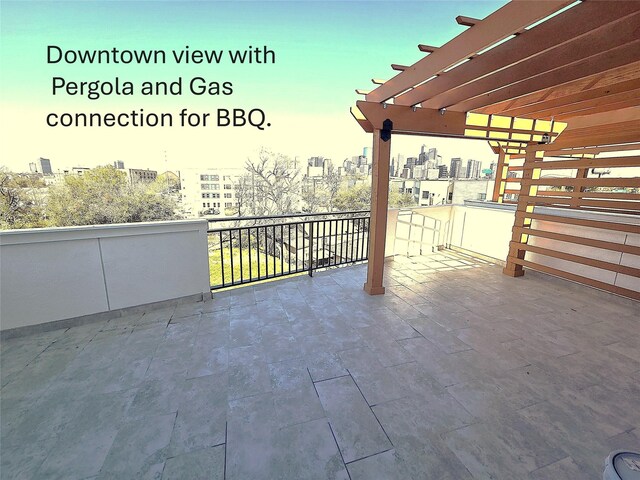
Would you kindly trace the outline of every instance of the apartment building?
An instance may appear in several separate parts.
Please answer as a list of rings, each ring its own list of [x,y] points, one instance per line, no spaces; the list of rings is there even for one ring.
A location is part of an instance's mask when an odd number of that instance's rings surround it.
[[[181,199],[183,214],[188,218],[237,216],[237,211],[233,211],[238,205],[238,199],[236,189],[237,180],[243,173],[243,169],[221,168],[209,168],[207,169],[184,169],[179,172],[181,187]]]

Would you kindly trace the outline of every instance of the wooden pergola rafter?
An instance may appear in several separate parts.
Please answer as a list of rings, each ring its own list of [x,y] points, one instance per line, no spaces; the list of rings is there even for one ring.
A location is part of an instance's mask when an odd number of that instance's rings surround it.
[[[352,114],[364,130],[373,134],[374,146],[371,235],[368,274],[365,290],[372,294],[385,292],[382,284],[386,222],[390,137],[396,134],[457,137],[489,140],[492,148],[499,154],[497,182],[493,197],[503,197],[510,156],[528,158],[527,153],[542,140],[552,142],[559,149],[596,147],[634,142],[640,140],[640,2],[634,0],[609,2],[598,0],[579,2],[568,0],[548,0],[544,2],[513,0],[483,19],[458,16],[455,21],[469,28],[439,48],[421,43],[417,48],[426,55],[412,65],[393,64],[392,68],[399,72],[387,81],[374,80],[374,89],[357,91],[365,97],[352,108]],[[586,177],[586,167],[579,169]]]

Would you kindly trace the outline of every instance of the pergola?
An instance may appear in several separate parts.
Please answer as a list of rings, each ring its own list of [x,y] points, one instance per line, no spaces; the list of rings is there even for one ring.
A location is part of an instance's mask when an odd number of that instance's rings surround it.
[[[517,203],[513,234],[504,274],[522,276],[524,266],[639,299],[638,291],[601,282],[537,263],[526,256],[526,251],[639,277],[640,269],[532,245],[529,239],[538,236],[640,256],[640,246],[579,237],[535,229],[536,220],[640,234],[637,216],[624,223],[575,217],[575,211],[640,214],[640,195],[629,190],[640,187],[640,177],[598,178],[587,176],[591,168],[640,167],[640,157],[629,152],[640,149],[640,1],[627,1],[513,0],[482,20],[460,16],[455,21],[469,28],[442,46],[417,45],[426,56],[410,66],[391,64],[399,73],[389,80],[372,80],[377,86],[371,91],[355,90],[366,98],[350,110],[365,132],[373,133],[373,164],[370,249],[366,290],[371,295],[384,293],[383,279],[391,137],[396,134],[486,139],[499,158],[492,201]],[[534,212],[534,207],[543,205],[568,209],[566,215],[546,215]],[[576,170],[575,178],[551,178],[542,174],[545,170]],[[520,171],[518,178],[509,174]],[[612,187],[623,192],[611,192]]]

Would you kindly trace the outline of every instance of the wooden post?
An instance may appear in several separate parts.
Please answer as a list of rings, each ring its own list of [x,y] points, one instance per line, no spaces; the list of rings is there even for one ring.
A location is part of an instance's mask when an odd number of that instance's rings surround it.
[[[512,239],[509,246],[509,251],[503,273],[510,276],[516,277],[524,275],[524,271],[522,265],[515,263],[514,260],[523,260],[527,251],[518,247],[522,244],[526,244],[529,239],[520,233],[519,228],[530,226],[531,220],[523,215],[530,212],[529,203],[525,198],[531,195],[530,188],[534,170],[525,168],[522,175],[520,192],[512,234]],[[526,167],[533,166],[537,160],[543,160],[535,158],[538,149],[536,144],[529,144],[526,149],[526,155],[524,165]]]
[[[571,208],[578,208],[581,202],[582,198],[581,194],[585,191],[585,187],[582,186],[577,188],[574,192],[575,196],[571,200]],[[578,168],[576,174],[576,179],[588,178],[589,168]]]
[[[496,168],[492,201],[501,203],[501,190],[507,174],[503,174],[504,166],[508,164],[508,156],[506,163],[505,160],[506,154],[502,148],[500,148],[498,156],[498,162]]]
[[[388,203],[390,156],[390,149],[391,139],[385,141],[381,139],[381,130],[375,129],[373,133],[373,156],[370,224],[370,238],[368,256],[367,280],[363,289],[370,295],[384,294],[385,290],[383,282]]]

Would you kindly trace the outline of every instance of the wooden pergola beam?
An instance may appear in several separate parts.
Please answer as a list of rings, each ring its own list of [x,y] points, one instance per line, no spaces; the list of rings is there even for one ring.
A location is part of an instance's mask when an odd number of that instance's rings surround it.
[[[594,91],[594,96],[600,96],[599,89],[605,87],[607,88],[640,78],[640,62],[629,64],[613,68],[604,72],[600,72],[554,86],[548,89],[527,94],[488,105],[474,110],[476,113],[499,114],[516,108],[530,106],[541,102],[552,101],[573,95],[583,94],[588,96],[582,98],[590,98],[590,92]]]
[[[541,112],[544,114],[548,113],[554,115],[558,113],[567,112],[581,108],[610,103],[612,98],[617,95],[624,95],[633,92],[640,97],[638,93],[640,89],[640,77],[615,84],[611,86],[606,86],[577,93],[537,102],[522,106],[509,109],[501,110],[500,115],[520,117],[535,116],[540,119],[537,114]]]
[[[414,109],[410,107],[389,104],[385,106],[375,102],[360,101],[356,103],[358,109],[374,128],[382,128],[382,122],[386,119],[393,120],[393,133],[435,135],[463,136],[466,126],[466,114],[459,112],[446,112],[442,114],[438,110],[418,108]]]
[[[494,49],[488,51],[479,56],[475,60],[456,67],[455,72],[448,72],[424,84],[418,86],[412,91],[399,95],[393,103],[403,105],[415,105],[451,89],[479,79],[498,70],[518,63],[532,56],[544,54],[549,50],[570,42],[584,35],[588,35],[603,25],[623,19],[632,14],[637,13],[640,8],[640,2],[632,1],[628,2],[617,2],[615,10],[603,2],[585,2],[571,9],[562,15],[556,16]],[[440,108],[430,104],[431,108]]]
[[[438,47],[423,44],[419,44],[418,47],[418,49],[422,52],[428,53],[432,53],[437,50]]]
[[[532,2],[517,0],[509,3],[487,17],[483,21],[459,35],[446,44],[446,48],[442,47],[416,63],[373,91],[367,96],[366,100],[372,102],[383,102],[435,75],[455,64],[468,58],[478,52],[538,21],[572,3],[572,0],[550,0],[543,2]]]
[[[595,54],[566,67],[557,69],[519,82],[502,87],[476,97],[463,100],[447,107],[448,110],[459,111],[473,111],[482,107],[533,92],[545,89],[590,75],[604,72],[610,69],[640,61],[640,38],[613,49]]]
[[[456,17],[456,23],[459,25],[463,26],[472,27],[481,22],[483,20],[475,18],[460,15]]]
[[[551,77],[561,76],[563,70],[573,72],[577,65],[582,65],[586,72],[588,68],[595,69],[597,60],[606,61],[609,52],[626,47],[630,38],[640,38],[640,12],[617,22],[608,24],[601,28],[550,50],[544,55],[537,55],[469,83],[442,93],[422,102],[422,107],[435,108],[447,107],[456,110],[467,111],[466,102],[473,102],[474,98],[489,94],[499,86],[505,91],[525,80],[530,84],[529,88],[534,91],[553,85]],[[629,50],[629,57],[622,62],[629,63],[635,60],[640,60],[640,51],[635,55]],[[540,80],[540,87],[536,85],[536,79]]]
[[[373,127],[371,124],[357,107],[353,107],[349,110],[352,116],[358,123],[365,132],[369,133],[373,133]]]
[[[602,127],[587,128],[570,131],[565,131],[553,144],[555,148],[561,148],[583,146],[611,144],[622,144],[636,141],[640,136],[640,127],[637,121],[630,121],[613,124]]]
[[[607,152],[615,152],[640,150],[640,143],[632,143],[627,145],[620,145],[610,146],[606,145],[594,147],[592,146],[581,146],[562,149],[558,149],[555,144],[547,146],[544,150],[546,156],[572,156],[588,154],[592,154],[596,155]]]
[[[622,122],[637,122],[640,127],[640,108],[636,107],[630,107],[628,108],[620,109],[613,115],[609,113],[604,113],[593,115],[586,115],[573,118],[570,124],[564,132],[567,133],[577,129],[604,127]],[[547,148],[540,148],[544,150]]]
[[[587,114],[589,115],[608,112],[615,112],[621,109],[631,106],[636,106],[640,105],[640,91],[635,91],[635,95],[625,98],[613,103],[604,103],[587,108],[564,113],[560,112],[555,115],[555,120],[563,121],[567,121],[579,115],[583,115]]]

